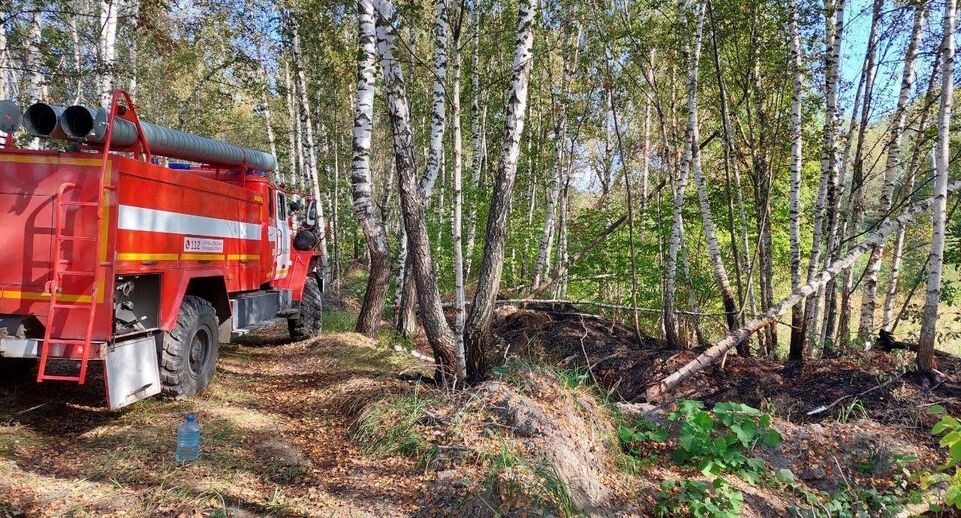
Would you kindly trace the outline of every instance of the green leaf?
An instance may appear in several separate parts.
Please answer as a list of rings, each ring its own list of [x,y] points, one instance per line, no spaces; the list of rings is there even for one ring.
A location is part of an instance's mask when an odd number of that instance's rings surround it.
[[[939,405],[933,405],[927,409],[927,413],[930,415],[938,415],[943,414],[947,411],[946,410],[943,406]]]
[[[781,437],[780,433],[775,430],[771,428],[767,428],[761,435],[761,440],[764,445],[770,448],[776,447],[781,441]]]
[[[791,470],[786,468],[782,468],[777,471],[775,475],[776,480],[782,483],[787,484],[793,484],[796,480],[795,476]]]

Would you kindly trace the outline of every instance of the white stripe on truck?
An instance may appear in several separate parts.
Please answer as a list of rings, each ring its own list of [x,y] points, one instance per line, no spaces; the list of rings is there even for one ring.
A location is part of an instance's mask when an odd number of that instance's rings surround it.
[[[197,236],[257,240],[261,239],[261,225],[231,220],[221,219],[125,205],[119,205],[118,228],[123,230],[180,234]]]

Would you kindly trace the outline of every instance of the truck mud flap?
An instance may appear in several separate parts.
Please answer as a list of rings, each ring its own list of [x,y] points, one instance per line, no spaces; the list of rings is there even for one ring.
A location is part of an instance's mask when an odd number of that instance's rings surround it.
[[[160,393],[161,389],[156,341],[156,336],[146,336],[112,344],[107,347],[104,359],[104,371],[110,410],[115,410]]]

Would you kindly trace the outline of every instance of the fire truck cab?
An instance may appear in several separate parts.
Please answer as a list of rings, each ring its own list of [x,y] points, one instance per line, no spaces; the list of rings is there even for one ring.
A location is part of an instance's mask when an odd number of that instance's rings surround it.
[[[117,103],[118,92],[105,120],[108,127],[101,143],[77,138],[71,151],[15,149],[10,137],[0,151],[0,227],[4,231],[0,252],[0,361],[33,359],[37,366],[36,382],[86,382],[88,362],[102,361],[108,405],[112,410],[160,393],[175,397],[189,397],[203,390],[215,374],[219,344],[281,318],[287,321],[292,338],[299,339],[320,332],[322,280],[319,269],[320,224],[308,217],[304,226],[295,230],[287,193],[270,181],[265,170],[211,160],[198,160],[198,153],[184,153],[192,163],[157,160],[128,97],[126,107]],[[136,127],[137,142],[111,149],[111,128],[121,123]],[[177,148],[170,148],[163,154],[177,158]]]

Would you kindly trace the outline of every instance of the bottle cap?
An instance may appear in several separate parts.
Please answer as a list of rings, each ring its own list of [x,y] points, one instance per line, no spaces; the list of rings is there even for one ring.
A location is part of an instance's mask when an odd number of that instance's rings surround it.
[[[186,417],[186,421],[190,422],[194,422],[196,419],[196,417],[192,414],[188,414]]]

